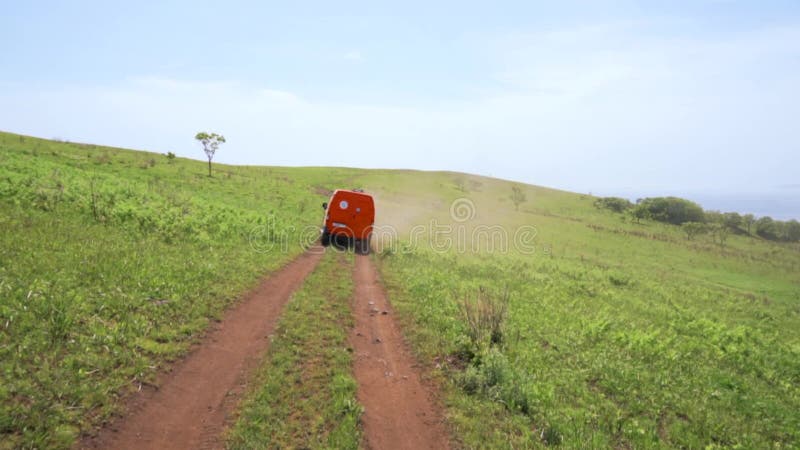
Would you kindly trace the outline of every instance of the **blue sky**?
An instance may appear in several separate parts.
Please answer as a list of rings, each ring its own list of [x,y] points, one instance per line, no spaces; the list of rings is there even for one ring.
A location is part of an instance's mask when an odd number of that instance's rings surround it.
[[[221,131],[228,139],[217,160],[229,163],[443,169],[472,172],[583,192],[644,194],[665,193],[776,193],[800,197],[797,168],[800,158],[800,2],[697,0],[666,2],[603,1],[521,2],[106,2],[101,1],[5,2],[0,21],[0,130],[204,157],[192,137],[197,130]]]

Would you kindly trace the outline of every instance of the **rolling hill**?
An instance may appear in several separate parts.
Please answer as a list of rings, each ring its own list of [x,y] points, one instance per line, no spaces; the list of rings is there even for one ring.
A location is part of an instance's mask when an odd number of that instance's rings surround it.
[[[677,226],[646,220],[639,223],[595,206],[591,196],[460,173],[313,167],[305,168],[214,165],[214,176],[208,178],[205,163],[166,155],[0,133],[0,410],[0,447],[69,447],[121,409],[127,395],[150,383],[201,338],[205,329],[263,277],[300,255],[317,238],[322,212],[320,205],[335,187],[360,187],[375,196],[378,213],[373,255],[408,342],[431,383],[440,388],[447,426],[454,445],[472,448],[567,446],[639,448],[795,447],[800,440],[800,245],[767,241],[745,234],[732,234],[723,246],[703,236],[689,241]],[[494,308],[498,326],[489,330],[469,319],[474,308]],[[525,196],[518,206],[511,200],[514,186]],[[334,262],[327,262],[325,276],[336,274]],[[242,444],[241,433],[230,442]]]

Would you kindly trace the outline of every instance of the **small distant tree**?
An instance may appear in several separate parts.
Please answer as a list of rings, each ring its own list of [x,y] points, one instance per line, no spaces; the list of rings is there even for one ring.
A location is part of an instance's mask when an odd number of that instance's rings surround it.
[[[682,231],[686,234],[687,240],[692,240],[698,235],[706,233],[708,231],[708,227],[705,223],[699,222],[684,222],[681,226]]]
[[[510,197],[515,206],[515,208],[518,212],[519,206],[527,200],[526,195],[520,186],[514,185],[512,188],[512,193]]]
[[[710,232],[714,241],[722,247],[724,247],[731,230],[732,229],[724,224],[713,223],[710,227]]]
[[[195,137],[203,146],[204,151],[208,159],[209,178],[212,175],[211,170],[211,166],[212,160],[220,144],[226,142],[224,136],[214,133],[198,132]]]
[[[631,217],[637,224],[641,223],[641,220],[644,219],[646,220],[650,218],[650,213],[648,208],[644,205],[637,203],[637,205],[627,210]]]
[[[168,152],[166,155],[167,158],[169,163],[173,163],[176,157],[176,154],[172,152]]]
[[[752,214],[745,214],[742,218],[742,222],[745,227],[748,234],[751,234],[751,230],[753,225],[756,221],[755,216]]]

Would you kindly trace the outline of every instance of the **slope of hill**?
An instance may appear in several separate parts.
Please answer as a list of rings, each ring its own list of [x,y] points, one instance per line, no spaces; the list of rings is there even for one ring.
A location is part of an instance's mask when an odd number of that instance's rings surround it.
[[[91,429],[119,407],[119,396],[151,380],[156,371],[183,353],[209,322],[259,278],[303,251],[303,244],[315,237],[326,193],[336,187],[362,187],[376,195],[379,231],[374,248],[389,294],[415,353],[443,389],[452,437],[467,447],[536,447],[555,444],[627,447],[794,446],[800,439],[800,248],[733,234],[723,246],[701,239],[689,241],[676,227],[653,222],[633,223],[596,207],[588,196],[458,173],[352,169],[215,166],[215,177],[206,177],[204,163],[150,153],[50,141],[2,133],[0,137],[0,359],[0,440],[7,446],[67,447],[81,431]],[[490,333],[464,317],[477,296],[501,300],[506,289],[510,293],[504,321]],[[512,186],[519,186],[527,199],[516,208],[511,199]]]
[[[323,190],[346,182],[353,171],[342,169],[294,169],[217,166],[214,178],[207,177],[202,162],[168,158],[158,154],[44,140],[0,133],[0,270],[0,402],[0,447],[39,447],[68,446],[80,431],[105,420],[119,405],[118,396],[149,382],[159,367],[180,355],[206,326],[265,273],[274,270],[304,250],[301,241],[315,239]]]
[[[419,227],[411,238],[381,252],[379,258],[392,301],[405,318],[406,331],[422,361],[429,361],[444,381],[452,428],[467,447],[522,447],[563,443],[570,447],[760,447],[797,445],[800,434],[800,245],[779,245],[750,236],[733,235],[721,246],[709,238],[688,240],[678,227],[655,222],[633,223],[623,216],[593,208],[593,197],[523,185],[526,200],[516,209],[511,200],[513,183],[463,174],[431,173],[414,175],[413,184],[398,178],[371,179],[363,183],[381,197],[384,223],[408,223],[408,210]],[[507,318],[496,343],[490,340],[491,329],[477,339],[474,318],[479,296],[494,299],[496,309],[506,290],[509,294]],[[472,305],[473,321],[464,316],[468,305]]]

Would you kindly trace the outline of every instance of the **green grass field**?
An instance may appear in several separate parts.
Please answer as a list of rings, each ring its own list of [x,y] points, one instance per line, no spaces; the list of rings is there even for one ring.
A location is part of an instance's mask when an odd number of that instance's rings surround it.
[[[152,380],[159,367],[179,356],[211,321],[261,277],[304,251],[301,243],[312,239],[321,220],[319,204],[326,198],[318,193],[348,182],[354,171],[344,170],[219,167],[215,177],[207,178],[203,163],[179,159],[169,160],[164,155],[50,141],[0,133],[0,334],[0,447],[68,447],[81,430],[87,430],[106,419],[119,405],[120,396]]]
[[[329,189],[360,186],[377,196],[378,224],[395,226],[397,240],[374,255],[406,334],[418,358],[442,387],[449,427],[456,443],[468,448],[610,447],[629,448],[796,448],[800,440],[800,247],[733,234],[723,248],[707,239],[688,241],[677,227],[654,222],[632,223],[611,212],[595,209],[592,196],[524,185],[527,200],[516,210],[510,199],[512,182],[447,172],[223,166],[215,164],[215,177],[207,177],[205,163],[151,153],[51,141],[0,133],[0,406],[0,448],[69,447],[81,431],[90,431],[120,407],[120,399],[183,353],[208,324],[260,278],[303,251],[322,219],[320,205]],[[295,429],[312,424],[314,432],[304,445],[325,447],[356,444],[359,406],[351,401],[353,386],[339,342],[349,325],[345,297],[329,296],[318,287],[342,261],[330,254],[288,306],[277,338],[260,371],[264,384],[252,388],[228,442],[235,448],[261,444],[267,429],[287,445],[300,445]],[[499,343],[471,343],[460,305],[484,286],[495,297],[508,288],[508,313]],[[300,370],[293,353],[310,345],[317,351],[319,399],[334,399],[326,409],[286,411],[274,403],[306,394],[289,387]],[[508,234],[507,252],[470,235],[495,225]],[[513,244],[513,233],[525,226],[536,230],[523,252]],[[463,222],[452,219],[451,206],[458,199],[468,199],[469,215]],[[434,226],[449,226],[450,244],[424,231]],[[298,327],[306,314],[318,315],[323,328]],[[324,335],[337,345],[314,345]],[[349,277],[338,290],[352,289]]]
[[[677,227],[656,223],[632,224],[609,212],[594,209],[591,197],[526,186],[528,200],[517,212],[508,199],[510,183],[475,177],[475,188],[466,190],[440,176],[440,206],[467,197],[474,206],[474,218],[463,223],[449,219],[447,207],[427,213],[452,227],[452,248],[441,245],[442,239],[385,252],[378,257],[393,302],[405,320],[405,328],[419,354],[440,376],[447,393],[448,411],[455,436],[468,448],[523,448],[561,443],[568,447],[695,448],[792,448],[800,443],[800,250],[797,246],[779,245],[751,237],[733,236],[723,248],[709,241],[687,241]],[[511,295],[503,342],[470,349],[460,304],[465,297],[474,297],[482,286],[498,298],[506,288]],[[534,225],[537,233],[529,254],[513,249],[488,251],[485,235],[478,242],[479,252],[459,251],[457,241],[461,226],[468,240],[476,226],[495,224],[510,232],[524,225]]]

